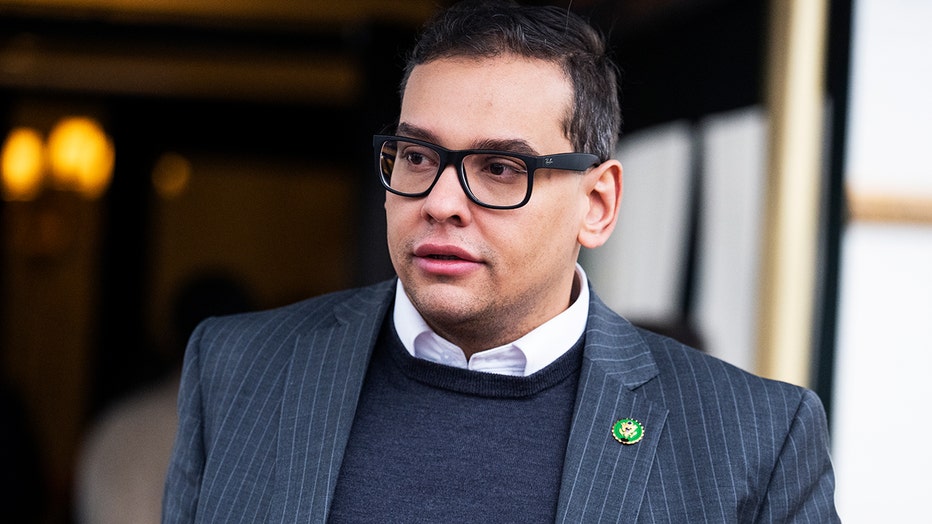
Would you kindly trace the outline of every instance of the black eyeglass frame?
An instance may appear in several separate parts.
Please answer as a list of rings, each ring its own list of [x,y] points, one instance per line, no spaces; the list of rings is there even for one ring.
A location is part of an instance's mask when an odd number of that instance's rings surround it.
[[[375,167],[383,187],[390,192],[404,197],[419,198],[426,196],[434,187],[445,169],[451,164],[455,166],[460,184],[468,198],[477,205],[491,209],[506,210],[520,208],[530,200],[533,186],[533,174],[536,169],[555,169],[580,172],[602,163],[597,155],[586,153],[565,153],[537,156],[527,155],[509,151],[482,149],[450,150],[427,141],[406,137],[390,135],[373,135]],[[470,189],[463,165],[463,160],[471,154],[487,154],[513,157],[521,160],[527,168],[527,189],[523,200],[513,205],[495,205],[482,202]],[[418,193],[408,193],[392,188],[384,175],[382,167],[382,149],[385,143],[391,141],[413,143],[430,149],[438,153],[438,170],[433,180],[426,190]]]

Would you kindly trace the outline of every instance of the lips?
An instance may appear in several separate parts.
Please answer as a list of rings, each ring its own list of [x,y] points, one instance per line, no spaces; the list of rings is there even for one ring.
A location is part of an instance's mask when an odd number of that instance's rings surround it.
[[[478,268],[482,263],[478,257],[457,246],[438,244],[422,244],[413,251],[415,266],[428,274],[440,276],[462,276]]]
[[[459,260],[471,262],[478,262],[478,257],[474,256],[467,251],[456,246],[432,244],[424,244],[417,247],[414,251],[415,256],[421,258],[427,258],[437,260]]]

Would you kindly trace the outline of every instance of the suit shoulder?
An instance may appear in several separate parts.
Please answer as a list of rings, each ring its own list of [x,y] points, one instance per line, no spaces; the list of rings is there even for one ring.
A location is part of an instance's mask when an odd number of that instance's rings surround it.
[[[237,352],[254,352],[269,344],[278,343],[287,338],[308,333],[318,329],[334,326],[345,319],[341,317],[341,311],[346,312],[346,316],[374,314],[384,310],[392,295],[393,281],[386,281],[370,286],[333,292],[272,309],[211,318],[202,321],[192,336],[188,346],[197,345],[201,352],[210,354],[222,352],[226,358]]]
[[[683,397],[697,401],[725,401],[749,412],[755,412],[760,409],[785,411],[790,416],[803,403],[821,403],[813,392],[800,386],[758,376],[709,354],[662,335],[638,328],[659,369],[658,381],[663,389],[676,388],[690,394]]]
[[[262,329],[271,324],[277,325],[298,322],[308,328],[313,328],[325,325],[334,321],[334,316],[339,307],[350,303],[350,307],[377,308],[385,299],[390,282],[384,282],[367,287],[348,289],[329,293],[313,297],[290,304],[270,309],[212,318],[205,320],[206,329]]]

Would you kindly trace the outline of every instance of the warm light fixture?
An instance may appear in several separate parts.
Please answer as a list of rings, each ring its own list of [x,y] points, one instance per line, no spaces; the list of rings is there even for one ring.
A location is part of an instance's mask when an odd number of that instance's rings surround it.
[[[48,139],[48,153],[53,185],[57,188],[76,191],[82,195],[91,199],[99,197],[108,186],[111,178],[114,160],[114,149],[112,143],[95,120],[84,117],[68,117],[60,120],[52,130]]]
[[[2,179],[3,197],[7,200],[29,201],[35,198],[42,189],[44,165],[44,146],[42,137],[37,130],[24,127],[12,129],[3,146],[0,163],[2,167]]]
[[[96,199],[106,190],[111,180],[115,156],[113,144],[98,122],[88,117],[67,117],[60,120],[49,134],[48,140],[44,142],[38,130],[22,127],[12,129],[4,144],[2,154],[2,173],[3,197],[8,200],[32,200],[38,197],[45,187],[75,192],[89,199]]]

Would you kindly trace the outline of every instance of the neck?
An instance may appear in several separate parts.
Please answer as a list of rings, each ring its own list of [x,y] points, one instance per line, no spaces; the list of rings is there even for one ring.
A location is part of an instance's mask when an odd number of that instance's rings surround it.
[[[447,319],[434,319],[424,318],[430,328],[438,335],[460,348],[468,361],[476,353],[512,343],[563,312],[573,304],[579,296],[581,283],[578,273],[574,270],[568,292],[562,295],[569,298],[564,302],[556,302],[556,307],[536,310],[530,309],[510,315],[486,315],[466,320],[459,319],[454,322],[443,322]],[[530,300],[526,304],[532,304],[535,302]],[[515,319],[524,319],[517,323]]]

